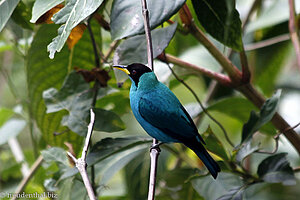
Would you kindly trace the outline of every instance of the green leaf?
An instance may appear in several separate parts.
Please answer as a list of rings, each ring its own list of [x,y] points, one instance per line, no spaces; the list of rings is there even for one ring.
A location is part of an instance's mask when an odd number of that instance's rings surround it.
[[[145,38],[145,35],[139,35],[130,38],[126,40],[120,45],[118,47],[114,55],[114,63],[126,65],[138,62],[138,63],[142,63],[146,64],[147,62],[147,42]],[[177,25],[176,23],[165,28],[156,29],[152,31],[153,56],[154,58],[161,54],[165,48],[166,48],[173,37],[175,33]]]
[[[272,119],[277,109],[281,92],[280,90],[273,95],[273,97],[266,100],[261,109],[259,115],[257,114],[253,111],[250,113],[250,117],[247,123],[243,126],[241,143],[245,142],[246,141],[252,137],[253,133],[260,129],[261,127]]]
[[[203,138],[206,144],[206,148],[210,151],[219,156],[225,160],[227,160],[229,159],[225,149],[224,148],[223,144],[220,141],[215,135],[210,127],[208,127],[206,131],[200,135],[203,137]]]
[[[67,49],[63,49],[61,53],[54,59],[50,60],[46,51],[46,47],[56,33],[58,25],[42,25],[36,33],[28,53],[28,59],[26,67],[29,92],[29,98],[30,102],[29,106],[30,112],[42,134],[43,139],[51,146],[64,146],[63,142],[67,141],[73,144],[74,151],[77,152],[77,151],[81,145],[82,138],[76,134],[69,131],[66,132],[66,128],[60,125],[62,118],[66,113],[64,110],[56,113],[51,113],[47,114],[45,104],[42,95],[43,91],[51,87],[58,88],[60,87],[67,73],[68,60],[69,54]],[[55,132],[64,132],[64,134],[54,135]],[[80,47],[80,41],[74,48]],[[81,49],[84,51],[85,47]]]
[[[252,109],[253,110],[258,110],[250,101],[244,98],[238,97],[233,97],[229,98],[225,98],[218,101],[208,107],[208,111],[217,111],[224,114],[228,115],[228,116],[236,119],[243,123],[247,120],[249,115],[247,114],[250,113]],[[270,133],[274,134],[276,133],[276,129],[274,127],[271,123],[268,123],[260,129],[262,132],[270,134]]]
[[[53,162],[53,161],[58,163],[64,166],[68,166],[69,164],[69,163],[66,152],[64,149],[57,147],[52,147],[45,150],[42,150],[41,153],[43,157],[43,159],[47,162]]]
[[[59,4],[65,1],[63,0],[50,0],[52,1],[46,0],[36,0],[34,3],[32,11],[32,18],[30,20],[31,23],[35,23],[41,16],[54,7]]]
[[[218,198],[217,200],[242,200],[243,198],[243,193],[245,188],[243,186],[241,187],[235,187],[231,189],[230,189],[228,193]]]
[[[117,172],[130,162],[131,160],[139,155],[146,150],[149,146],[148,144],[140,144],[142,145],[137,145],[133,147],[114,154],[115,155],[106,158],[100,162],[95,165],[97,175],[97,179],[100,180],[98,184],[99,184],[101,188],[103,188],[116,172]]]
[[[8,20],[12,14],[14,10],[19,2],[19,0],[4,0],[0,1],[0,33],[6,24]]]
[[[236,161],[238,162],[242,162],[244,158],[245,158],[251,154],[259,149],[259,145],[254,145],[252,144],[252,140],[250,140],[248,141],[243,144],[242,145],[238,150],[237,154],[236,155]]]
[[[91,165],[96,163],[110,156],[122,151],[132,148],[136,146],[142,145],[146,143],[151,143],[152,139],[148,137],[139,137],[135,136],[137,137],[116,138],[106,138],[98,142],[94,145],[93,146],[90,152],[87,156],[87,161],[88,165]]]
[[[242,181],[239,176],[227,173],[222,172],[218,174],[218,176],[217,180],[212,179],[210,176],[206,176],[193,179],[192,180],[192,184],[195,190],[206,200],[214,200],[228,193],[232,188],[239,187],[242,185]]]
[[[266,96],[271,96],[274,91],[276,87],[277,80],[281,75],[282,70],[285,66],[287,61],[291,58],[291,55],[294,50],[293,45],[289,42],[285,42],[287,43],[282,43],[278,44],[265,48],[257,50],[256,57],[256,68],[255,73],[253,76],[254,78],[253,83],[259,87]]]
[[[112,39],[115,40],[143,33],[144,31],[144,26],[143,22],[141,0],[132,0],[128,1],[120,0],[115,0],[113,3],[110,18],[110,23]],[[153,29],[167,20],[179,10],[185,2],[185,0],[176,0],[170,1],[166,0],[162,0],[158,2],[153,0],[148,0],[147,3],[149,12],[150,22],[151,29]]]
[[[213,37],[225,45],[230,47],[238,51],[242,51],[242,34],[241,23],[238,12],[235,8],[235,1],[219,0],[192,0],[193,6],[197,15],[198,20],[207,32]]]
[[[64,126],[68,126],[71,130],[80,135],[84,137],[87,132],[87,127],[89,123],[89,117],[90,109],[92,105],[93,97],[93,92],[88,83],[86,83],[81,75],[75,72],[71,72],[67,77],[62,87],[58,92],[55,88],[51,88],[43,92],[43,96],[45,103],[47,107],[47,113],[56,112],[62,110],[67,110],[69,113],[69,115],[63,117],[62,123]],[[100,131],[113,132],[123,130],[125,126],[119,116],[112,112],[101,109],[94,109],[96,117],[94,129]],[[107,87],[105,88],[101,88],[99,89],[97,98],[99,99],[118,90],[111,88]]]
[[[53,22],[57,24],[63,24],[58,30],[58,36],[54,38],[47,48],[50,53],[49,56],[52,60],[54,57],[55,52],[60,52],[62,49],[72,29],[78,25],[83,20],[90,15],[100,6],[103,1],[104,0],[70,0],[63,8],[52,17]]]
[[[26,6],[26,4],[21,1],[17,6],[14,11],[11,17],[14,21],[16,23],[22,27],[26,29],[33,30],[33,25],[29,22],[31,15],[30,9]]]
[[[26,124],[26,122],[25,120],[17,119],[9,119],[5,124],[1,126],[0,131],[0,145],[1,145],[5,143],[10,139],[17,136],[24,128]]]
[[[0,127],[9,119],[14,115],[14,112],[10,109],[4,108],[0,108]]]
[[[258,167],[257,173],[261,179],[262,178],[265,181],[271,183],[281,183],[284,185],[295,185],[296,181],[293,170],[290,165],[289,162],[286,157],[288,153],[280,153],[268,157],[261,162]]]
[[[192,185],[189,179],[193,176],[199,171],[198,169],[184,168],[177,168],[175,169],[166,171],[162,176],[160,180],[164,182],[164,186],[160,188],[160,192],[158,197],[156,198],[161,199],[169,199],[170,196],[176,197],[176,199],[199,199],[198,193],[194,190]]]

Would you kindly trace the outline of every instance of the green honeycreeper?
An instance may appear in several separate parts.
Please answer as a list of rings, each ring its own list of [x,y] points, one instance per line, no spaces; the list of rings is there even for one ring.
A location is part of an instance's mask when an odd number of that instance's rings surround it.
[[[149,135],[163,143],[168,143],[172,142],[177,143],[182,143],[195,152],[205,165],[213,177],[216,178],[220,168],[219,166],[209,154],[204,147],[205,142],[199,134],[197,129],[192,119],[188,113],[177,98],[169,88],[157,80],[155,74],[145,65],[137,63],[134,63],[127,66],[115,65],[114,67],[123,71],[128,74],[132,82],[130,92],[130,103],[133,113],[137,120]]]

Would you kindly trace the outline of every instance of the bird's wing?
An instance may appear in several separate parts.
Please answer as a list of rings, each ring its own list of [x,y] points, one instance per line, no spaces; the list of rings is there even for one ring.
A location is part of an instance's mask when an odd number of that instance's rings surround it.
[[[197,129],[193,121],[187,112],[176,97],[172,92],[166,91],[163,93],[157,92],[153,93],[149,93],[142,96],[139,101],[139,112],[142,117],[149,123],[171,137],[178,140],[183,141],[189,138],[192,138],[196,136],[204,143],[203,139],[201,137],[198,133]]]

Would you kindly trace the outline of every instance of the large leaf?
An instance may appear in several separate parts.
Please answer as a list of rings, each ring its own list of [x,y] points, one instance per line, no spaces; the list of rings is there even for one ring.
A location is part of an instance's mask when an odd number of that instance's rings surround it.
[[[222,196],[217,199],[218,200],[242,200],[243,198],[244,187],[243,186],[241,187],[235,187],[229,190],[229,192]]]
[[[34,38],[28,53],[27,72],[27,76],[29,92],[30,106],[30,112],[36,121],[37,125],[42,133],[43,138],[49,145],[60,146],[64,146],[64,141],[67,141],[73,144],[75,151],[80,147],[80,141],[82,140],[77,134],[66,132],[64,134],[54,135],[55,132],[63,132],[67,129],[61,126],[60,125],[61,119],[66,113],[64,110],[57,113],[46,114],[46,108],[42,96],[43,91],[51,87],[59,88],[62,83],[67,73],[68,60],[69,54],[67,49],[63,49],[61,53],[53,60],[49,60],[46,50],[47,45],[55,35],[57,29],[57,25],[43,25],[37,32]]]
[[[115,0],[113,3],[111,12],[110,21],[112,39],[116,40],[117,39],[121,39],[129,36],[133,36],[144,32],[144,26],[143,22],[141,0]],[[152,29],[161,24],[165,21],[169,19],[172,15],[176,13],[185,2],[185,0],[175,0],[171,1],[167,0],[162,0],[158,1],[152,0],[147,1],[150,18],[150,25]]]
[[[280,153],[268,157],[261,162],[258,167],[257,174],[265,181],[271,183],[281,183],[285,185],[292,185],[296,184],[296,181],[293,170],[290,165],[289,162],[286,157],[288,153]]]
[[[146,143],[151,143],[152,139],[148,137],[128,137],[124,138],[106,138],[98,142],[94,145],[93,146],[90,152],[87,157],[87,161],[88,165],[91,165],[119,152],[132,148],[136,146],[142,145]]]
[[[238,51],[242,50],[242,34],[241,23],[238,12],[235,8],[235,1],[219,0],[192,0],[193,6],[197,15],[198,19],[207,32],[216,39],[222,43]]]
[[[242,138],[241,143],[251,138],[254,132],[256,132],[258,130],[265,124],[271,120],[277,109],[281,91],[278,91],[273,97],[266,100],[261,109],[259,115],[257,114],[253,111],[250,113],[250,117],[247,123],[244,124],[242,132]]]
[[[26,4],[21,1],[17,6],[14,11],[11,17],[14,21],[16,23],[22,27],[26,29],[33,30],[33,23],[32,25],[29,21],[31,16],[31,12],[29,8],[26,5]]]
[[[4,0],[0,1],[0,33],[6,24],[8,20],[12,14],[14,10],[19,2],[19,0]]]
[[[287,61],[291,58],[292,54],[291,54],[294,50],[293,45],[289,42],[285,42],[287,43],[282,43],[270,46],[262,49],[258,49],[256,55],[256,68],[255,73],[253,76],[254,78],[253,83],[258,86],[266,96],[272,95],[276,86],[277,79],[280,77],[281,79],[281,74],[282,70],[285,66]]]
[[[208,111],[217,111],[227,115],[238,120],[243,123],[247,120],[252,109],[253,110],[257,110],[257,108],[248,100],[244,98],[238,97],[232,97],[230,98],[225,98],[218,101],[208,107]],[[268,123],[260,129],[263,133],[274,134],[276,133],[276,130],[272,124]]]
[[[228,156],[226,150],[225,150],[223,145],[215,135],[210,127],[208,127],[206,131],[202,134],[201,135],[203,138],[206,144],[206,148],[210,151],[219,156],[225,160],[228,160]]]
[[[65,1],[63,0],[36,0],[34,3],[32,11],[32,18],[30,20],[31,23],[35,23],[42,15],[52,8],[61,3]]]
[[[115,64],[119,64],[126,65],[138,62],[138,63],[142,63],[146,64],[147,62],[147,43],[145,35],[138,35],[140,36],[135,36],[130,38],[126,40],[120,45],[118,47],[114,55],[114,62]],[[161,54],[163,51],[168,45],[170,41],[174,35],[176,30],[177,24],[173,24],[165,28],[156,29],[152,31],[153,56],[154,58]]]
[[[56,112],[62,110],[66,110],[69,112],[69,116],[64,116],[62,124],[69,127],[73,131],[83,136],[86,134],[89,121],[89,111],[92,106],[93,96],[93,92],[88,83],[85,82],[82,76],[72,71],[67,77],[62,87],[59,91],[54,88],[51,88],[43,92],[43,97],[47,107],[47,113]],[[96,117],[95,123],[94,130],[112,132],[123,130],[125,126],[119,116],[110,111],[105,110],[101,109],[94,109]],[[117,90],[107,87],[105,88],[99,88],[98,93],[97,99],[101,98],[106,95],[111,93],[117,91]]]
[[[239,176],[227,173],[222,173],[222,172],[218,174],[218,176],[217,180],[212,179],[210,176],[208,176],[196,178],[192,180],[192,184],[194,188],[204,199],[209,200],[215,200],[222,196],[226,194],[233,188],[242,186],[242,181]]]
[[[26,122],[25,120],[17,119],[9,119],[4,125],[0,127],[0,145],[4,144],[5,143],[10,139],[17,136],[24,128],[26,124]]]
[[[52,20],[57,24],[63,24],[58,30],[58,36],[54,38],[47,48],[50,53],[49,57],[53,59],[54,57],[55,52],[60,52],[62,49],[72,29],[76,26],[87,17],[93,13],[100,6],[103,1],[104,0],[70,0],[63,8],[52,17]]]

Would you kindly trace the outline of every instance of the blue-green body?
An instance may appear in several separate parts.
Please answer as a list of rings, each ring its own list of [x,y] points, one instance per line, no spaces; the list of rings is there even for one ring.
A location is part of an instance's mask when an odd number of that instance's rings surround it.
[[[130,103],[133,113],[137,120],[149,135],[164,143],[174,142],[177,143],[182,143],[194,151],[203,162],[215,179],[220,169],[218,165],[211,157],[202,145],[205,144],[191,118],[179,101],[169,88],[157,80],[156,76],[153,72],[149,72],[142,75],[139,80],[137,87],[133,80],[130,91]]]

